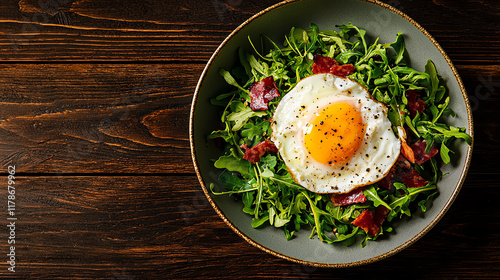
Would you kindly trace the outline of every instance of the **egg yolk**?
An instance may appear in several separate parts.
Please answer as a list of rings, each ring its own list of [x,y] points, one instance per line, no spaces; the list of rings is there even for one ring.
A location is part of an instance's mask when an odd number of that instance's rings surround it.
[[[306,149],[310,156],[318,162],[328,165],[335,166],[344,163],[350,159],[358,149],[362,143],[364,132],[364,126],[360,112],[350,104],[343,102],[339,102],[320,109],[312,119],[304,136],[304,144]]]

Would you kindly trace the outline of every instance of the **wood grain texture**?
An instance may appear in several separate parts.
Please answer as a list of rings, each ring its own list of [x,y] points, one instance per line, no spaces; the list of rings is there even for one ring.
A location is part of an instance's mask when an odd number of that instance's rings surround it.
[[[48,0],[44,1],[24,0],[17,5],[0,3],[0,61],[111,61],[177,61],[206,62],[217,47],[234,28],[259,11],[280,1],[209,0],[202,3],[194,0],[182,1],[158,1],[110,0],[90,1]],[[500,48],[497,25],[499,8],[497,1],[481,1],[477,0],[461,1],[460,6],[451,1],[399,1],[389,0],[384,2],[395,6],[416,20],[434,36],[456,64],[481,64],[498,63],[500,59]],[[490,44],[479,44],[487,40]]]
[[[188,130],[188,119],[192,95],[201,67],[194,65],[142,65],[58,64],[54,65],[5,65],[0,67],[0,135],[4,145],[0,152],[3,161],[2,165],[15,164],[19,167],[19,172],[62,172],[79,173],[83,172],[194,173],[189,155]],[[13,78],[9,73],[17,73]],[[169,165],[164,162],[175,163]]]
[[[102,1],[52,1],[56,3],[45,8],[36,1],[21,1],[17,11],[12,4],[5,8],[6,12],[0,14],[0,28],[5,36],[0,43],[0,60],[58,60],[108,60],[194,61],[205,62],[224,38],[238,25],[255,13],[279,1],[232,1],[212,0],[201,3],[197,1],[118,1],[114,0]]]

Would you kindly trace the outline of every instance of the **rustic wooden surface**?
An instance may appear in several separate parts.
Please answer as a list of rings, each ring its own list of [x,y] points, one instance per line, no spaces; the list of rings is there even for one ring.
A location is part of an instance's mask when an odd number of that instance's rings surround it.
[[[0,278],[7,279],[360,279],[404,278],[411,279],[500,279],[500,207],[498,201],[500,190],[498,163],[500,156],[499,94],[500,50],[498,32],[500,5],[496,0],[414,0],[382,1],[394,5],[417,21],[435,37],[454,62],[464,82],[473,106],[476,142],[469,174],[458,198],[444,218],[423,238],[407,249],[388,259],[362,267],[346,269],[327,269],[303,266],[271,256],[248,244],[223,223],[204,197],[194,172],[189,152],[188,117],[194,88],[204,66],[215,49],[230,32],[250,16],[279,1],[275,0],[247,1],[232,0],[184,1],[54,0],[6,0],[0,2],[0,150],[2,190],[0,196],[2,206],[0,240]],[[8,272],[7,255],[7,173],[9,165],[16,165],[16,273]]]

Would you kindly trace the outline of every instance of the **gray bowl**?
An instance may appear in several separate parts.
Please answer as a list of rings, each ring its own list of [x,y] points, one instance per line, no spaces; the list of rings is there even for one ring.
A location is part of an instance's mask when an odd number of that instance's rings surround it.
[[[277,42],[282,42],[292,26],[308,29],[310,23],[315,23],[322,29],[336,29],[335,25],[351,23],[367,31],[367,35],[380,38],[381,43],[393,42],[398,32],[405,34],[405,44],[410,55],[411,66],[423,72],[425,64],[429,58],[434,62],[450,93],[450,107],[457,113],[457,117],[448,119],[449,124],[458,127],[466,127],[468,133],[473,137],[473,128],[471,108],[462,82],[449,58],[435,40],[419,25],[406,15],[392,7],[377,1],[341,0],[305,0],[301,1],[286,1],[275,5],[257,14],[242,24],[227,37],[211,57],[199,80],[193,99],[190,120],[190,133],[191,151],[196,172],[207,199],[222,219],[240,236],[253,245],[271,254],[297,263],[325,267],[343,267],[367,264],[390,256],[410,246],[430,230],[443,216],[456,198],[463,183],[470,163],[472,148],[459,140],[451,163],[442,167],[442,171],[448,174],[438,183],[439,195],[425,214],[416,215],[410,219],[399,221],[394,227],[396,231],[376,242],[369,242],[365,248],[355,245],[348,247],[338,244],[334,245],[323,243],[315,238],[309,239],[310,230],[301,229],[293,240],[287,242],[281,230],[270,226],[259,229],[251,228],[251,217],[241,211],[242,203],[229,196],[215,196],[206,188],[212,183],[216,184],[219,172],[210,160],[220,157],[221,151],[205,138],[219,122],[218,108],[210,104],[209,100],[219,94],[232,89],[219,74],[219,68],[232,69],[237,57],[237,50],[240,46],[251,52],[248,36],[257,41],[262,33]]]

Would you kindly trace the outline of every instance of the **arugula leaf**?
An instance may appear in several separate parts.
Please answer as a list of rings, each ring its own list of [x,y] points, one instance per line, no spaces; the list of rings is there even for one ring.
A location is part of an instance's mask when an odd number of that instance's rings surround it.
[[[332,241],[335,242],[343,242],[345,246],[350,247],[348,246],[352,246],[356,241],[356,238],[358,234],[359,228],[360,227],[355,227],[353,231],[349,232],[346,230],[344,231],[348,234],[343,234],[337,233],[336,236],[336,240]],[[345,225],[342,225],[347,228],[349,228]]]
[[[402,33],[398,33],[397,36],[396,41],[393,43],[389,45],[396,51],[397,55],[394,62],[397,65],[401,63],[401,61],[407,57],[407,54],[403,37]]]
[[[252,68],[246,57],[246,54],[243,48],[241,46],[238,50],[238,55],[241,65],[244,67],[246,75],[249,77],[251,77],[251,70]]]
[[[270,121],[262,121],[262,122],[255,124],[252,122],[248,122],[243,126],[241,130],[241,134],[244,138],[253,139],[257,142],[261,142],[259,141],[264,137],[268,130],[270,125]]]
[[[365,39],[366,31],[358,28],[359,27],[355,26],[350,23],[346,25],[343,25],[337,26],[342,29],[342,33],[345,34],[352,30],[354,30],[358,33],[354,36],[361,38],[360,39],[363,45],[365,51],[364,53],[366,54],[368,49],[367,48],[367,44]]]
[[[261,226],[268,221],[269,221],[269,216],[263,215],[265,216],[253,218],[252,221],[251,225],[253,228],[257,228]]]
[[[446,164],[450,162],[449,152],[450,152],[449,148],[446,145],[444,140],[441,144],[440,153],[440,155],[444,163]]]
[[[368,187],[363,189],[363,193],[366,197],[369,200],[373,202],[375,207],[382,205],[389,209],[393,210],[392,209],[384,200],[380,198],[376,190],[375,185],[372,185]]]
[[[277,160],[276,156],[272,155],[273,154],[268,154],[260,159],[259,163],[261,168],[266,169],[266,168],[271,170],[272,171],[276,170],[274,169],[277,164]]]
[[[255,199],[255,192],[244,192],[242,196],[242,202],[244,206],[242,210],[245,213],[250,215],[254,215],[255,214],[255,210],[253,207],[253,206]],[[255,185],[254,191],[258,189],[257,185],[256,187]]]
[[[420,206],[423,213],[427,211],[427,208],[426,203],[427,203],[433,199],[434,199],[434,197],[438,195],[438,191],[434,192],[429,195],[424,199],[418,202],[418,206]]]
[[[463,133],[464,129],[454,128],[456,127],[450,126],[448,127],[450,128],[444,128],[437,126],[431,126],[431,128],[442,133],[444,137],[452,137],[464,139],[468,145],[472,145],[472,140],[471,136],[464,132]]]
[[[248,161],[238,158],[233,157],[232,155],[227,155],[229,156],[221,156],[214,164],[215,167],[221,169],[226,169],[230,171],[238,172],[244,176],[247,176],[250,172],[251,167],[251,163]]]
[[[209,188],[212,193],[216,195],[234,194],[238,194],[250,192],[255,190],[258,188],[243,189],[235,191],[231,191],[219,192],[214,191],[215,185],[216,184],[210,183]]]
[[[220,69],[219,73],[225,80],[228,84],[234,86],[243,91],[247,93],[248,93],[248,90],[245,89],[239,85],[229,72],[223,69]]]
[[[438,78],[436,69],[434,63],[430,60],[428,60],[425,66],[425,73],[426,73],[430,76],[429,93],[429,98],[432,103],[433,103],[436,97],[436,93],[439,86],[439,78]]]
[[[234,124],[231,130],[233,131],[237,131],[241,129],[247,122],[250,118],[255,117],[260,117],[268,115],[266,111],[254,111],[249,107],[240,102],[236,102],[235,105],[234,111],[227,116],[227,120],[232,122],[233,120]]]
[[[322,230],[323,226],[321,222],[321,216],[326,215],[326,216],[330,216],[331,215],[327,212],[318,208],[318,207],[312,200],[307,193],[308,192],[302,192],[301,194],[309,201],[309,205],[314,218],[314,225],[313,232],[315,231],[321,241],[331,241],[331,239],[326,236]]]
[[[271,207],[269,210],[269,221],[271,225],[273,225],[278,228],[283,226],[290,222],[290,219],[283,218],[278,214],[277,213],[274,207]]]

